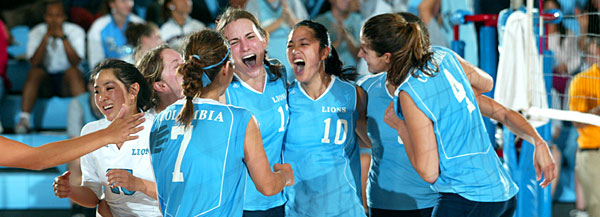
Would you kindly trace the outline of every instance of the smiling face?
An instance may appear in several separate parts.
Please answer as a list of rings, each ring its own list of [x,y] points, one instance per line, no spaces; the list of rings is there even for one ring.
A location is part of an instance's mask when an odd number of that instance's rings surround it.
[[[368,39],[361,35],[360,44],[360,49],[357,57],[363,58],[367,63],[369,72],[377,74],[378,73],[387,71],[389,68],[389,55],[383,54],[385,55],[380,55],[375,51],[369,48],[368,43]]]
[[[243,18],[234,21],[227,24],[223,30],[223,34],[230,44],[232,57],[235,67],[236,72],[252,78],[260,76],[264,71],[264,62],[265,50],[267,46],[267,42],[251,20]]]
[[[287,56],[288,60],[291,65],[297,80],[304,83],[310,81],[321,72],[324,73],[324,61],[328,54],[328,48],[321,48],[319,40],[315,38],[313,30],[305,26],[299,26],[291,32],[288,39],[287,52]]]
[[[172,49],[165,49],[161,52],[161,56],[163,64],[163,70],[161,74],[161,81],[165,82],[169,89],[171,94],[178,98],[182,98],[182,87],[181,85],[183,81],[181,75],[178,75],[176,72],[179,65],[183,64],[183,61],[179,53]]]
[[[124,84],[118,80],[114,73],[113,69],[104,69],[98,73],[94,80],[95,81],[94,85],[95,101],[96,105],[102,114],[110,121],[114,120],[121,108],[123,104],[128,105],[128,109],[127,114],[131,114],[136,108],[136,96],[128,92]]]

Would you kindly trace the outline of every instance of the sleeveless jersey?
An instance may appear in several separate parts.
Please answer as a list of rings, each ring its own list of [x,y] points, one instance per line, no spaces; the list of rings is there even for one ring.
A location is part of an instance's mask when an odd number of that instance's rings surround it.
[[[247,84],[239,79],[231,83],[225,92],[228,104],[245,108],[252,112],[258,123],[260,130],[264,147],[271,169],[275,163],[281,163],[283,140],[289,116],[287,101],[287,94],[285,85],[282,77],[272,82],[271,79],[274,75],[270,73],[267,66],[267,72],[265,78],[265,85],[262,93],[256,91]],[[248,176],[245,197],[244,210],[267,210],[271,208],[283,205],[286,202],[282,192],[272,196],[265,196],[257,190],[251,178]]]
[[[246,127],[252,115],[246,110],[232,106],[222,104],[213,100],[197,98],[193,100],[194,106],[194,117],[191,125],[185,128],[175,119],[187,100],[179,100],[167,108],[156,117],[150,136],[150,149],[152,156],[152,163],[155,173],[159,202],[163,216],[217,216],[221,217],[242,216],[244,192],[246,183],[247,169],[244,163],[244,146]]]
[[[399,91],[404,91],[408,93],[418,107],[432,122],[438,146],[440,170],[440,174],[433,186],[438,192],[455,193],[472,201],[485,202],[498,202],[505,201],[511,198],[518,192],[518,188],[502,165],[489,140],[477,102],[471,86],[462,68],[453,53],[447,48],[434,46],[431,50],[435,53],[430,64],[439,65],[439,70],[435,76],[429,77],[420,72],[418,78],[410,76],[402,83],[396,91],[394,100],[397,113],[401,119],[404,119],[397,98]]]
[[[367,187],[367,199],[369,207],[380,209],[393,210],[412,210],[428,208],[435,206],[440,195],[430,188],[430,184],[424,181],[418,174],[413,167],[408,157],[403,143],[398,135],[397,131],[384,122],[384,118],[385,110],[392,101],[393,97],[388,91],[386,87],[386,80],[387,72],[374,75],[366,76],[357,83],[365,90],[368,95],[367,114],[367,123],[368,135],[372,143],[372,158]]]
[[[365,215],[361,200],[360,163],[358,145],[355,132],[356,122],[358,118],[356,89],[354,85],[331,76],[331,81],[325,91],[318,99],[314,100],[307,95],[298,82],[291,85],[289,92],[290,119],[284,147],[284,162],[291,164],[295,177],[295,184],[287,188],[285,193],[288,200],[285,211],[286,216],[309,216],[313,217],[326,216],[343,216],[348,217]]]

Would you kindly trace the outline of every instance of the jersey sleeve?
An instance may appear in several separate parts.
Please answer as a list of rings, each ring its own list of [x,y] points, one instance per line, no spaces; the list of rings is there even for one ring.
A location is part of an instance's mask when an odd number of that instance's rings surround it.
[[[94,192],[98,199],[100,199],[102,195],[102,185],[96,170],[94,160],[95,162],[92,152],[80,158],[82,177],[81,176],[82,181],[81,186],[87,187]]]
[[[98,174],[95,167],[95,162],[93,154],[95,152],[92,152],[85,155],[80,158],[80,164],[82,175],[82,181],[81,186],[87,187],[93,191],[100,200],[102,193],[102,185]],[[95,127],[94,122],[85,125],[81,131],[81,136],[83,136],[96,131]]]
[[[42,30],[44,30],[44,24],[40,24],[36,26],[29,32],[29,37],[26,48],[26,55],[29,60],[34,54],[41,42],[46,32]]]
[[[80,58],[84,58],[85,56],[85,31],[80,27],[76,24],[70,23],[68,23],[67,28],[69,28],[69,31],[65,32],[67,33],[69,42]]]

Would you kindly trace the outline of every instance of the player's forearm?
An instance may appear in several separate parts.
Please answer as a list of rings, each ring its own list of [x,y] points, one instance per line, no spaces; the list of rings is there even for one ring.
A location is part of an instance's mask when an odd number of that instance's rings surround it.
[[[39,170],[66,163],[80,157],[109,143],[109,136],[105,134],[105,130],[100,130],[93,133],[83,136],[61,141],[46,144],[42,146],[35,148],[31,151],[30,156],[25,157],[34,169]]]
[[[157,197],[156,187],[156,183],[148,180],[137,177],[140,182],[139,187],[140,185],[140,187],[139,191],[155,199],[159,199]]]
[[[92,190],[87,187],[83,186],[71,186],[72,188],[71,194],[69,196],[70,199],[74,202],[82,206],[90,208],[94,208],[98,205],[100,201],[96,195]]]
[[[509,129],[512,132],[516,135],[532,144],[536,145],[541,144],[545,144],[543,140],[539,134],[534,128],[523,116],[516,112],[512,110],[508,110],[505,122],[503,122]]]

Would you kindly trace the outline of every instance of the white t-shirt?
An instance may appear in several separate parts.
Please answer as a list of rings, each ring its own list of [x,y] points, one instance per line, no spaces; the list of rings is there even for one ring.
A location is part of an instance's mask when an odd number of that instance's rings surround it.
[[[203,23],[188,16],[183,26],[181,26],[178,24],[171,18],[161,26],[160,30],[161,38],[173,49],[180,51],[180,49],[186,36],[192,33],[200,31],[206,27]]]
[[[147,120],[141,125],[145,128],[136,134],[139,138],[131,141],[125,142],[119,150],[115,144],[110,144],[88,154],[81,158],[82,186],[88,187],[95,193],[98,198],[102,198],[104,192],[104,198],[109,205],[114,216],[161,216],[157,200],[141,192],[132,192],[120,187],[111,189],[107,180],[106,173],[111,169],[123,169],[131,171],[134,176],[154,182],[155,180],[151,162],[151,158],[149,150],[149,135],[153,122],[154,116],[146,113],[143,117]],[[87,124],[83,127],[81,135],[85,135],[107,127],[110,123],[107,119],[102,119]]]
[[[52,74],[63,72],[72,66],[68,60],[62,39],[59,38],[49,37],[46,47],[46,52],[43,61],[43,65],[47,72]],[[85,31],[79,26],[75,24],[67,22],[64,22],[62,26],[63,31],[69,42],[72,47],[80,58],[83,59],[85,54]],[[29,33],[29,39],[27,45],[27,58],[31,58],[34,54],[41,42],[44,36],[47,32],[47,23],[42,23],[35,26]]]

